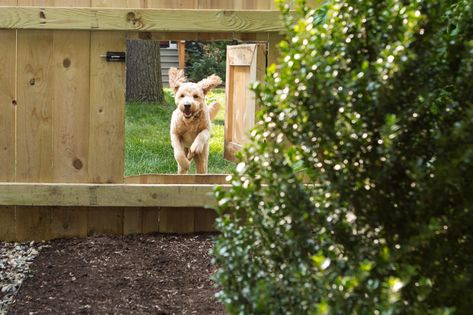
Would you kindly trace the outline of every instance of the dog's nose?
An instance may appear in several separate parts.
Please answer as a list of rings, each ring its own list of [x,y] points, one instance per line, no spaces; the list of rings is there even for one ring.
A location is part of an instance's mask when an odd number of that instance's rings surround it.
[[[183,104],[185,109],[187,109],[191,107],[191,103],[189,102],[187,102]]]

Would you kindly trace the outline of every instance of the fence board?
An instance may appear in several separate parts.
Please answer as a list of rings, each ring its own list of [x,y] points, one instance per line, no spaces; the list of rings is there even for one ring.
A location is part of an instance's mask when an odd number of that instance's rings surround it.
[[[88,182],[88,154],[89,146],[88,142],[89,120],[89,100],[90,88],[89,75],[90,71],[89,54],[90,32],[84,31],[73,32],[63,31],[54,31],[54,39],[53,74],[55,78],[53,104],[53,123],[54,127],[53,138],[53,157],[54,169],[52,178],[54,182]]]
[[[51,216],[51,208],[47,207],[16,207],[16,241],[41,240],[46,240],[51,238],[50,230]]]
[[[53,32],[45,31],[18,31],[18,76],[17,119],[17,181],[37,181],[47,182],[51,181],[53,153],[52,146],[53,127],[52,120],[52,105],[54,81],[52,76]]]
[[[150,8],[163,8],[182,9],[192,9],[197,8],[197,6],[198,0],[148,0],[147,3],[147,7]]]
[[[0,206],[0,241],[12,241],[16,240],[16,234],[15,211],[15,206]]]
[[[69,30],[112,30],[116,31],[181,32],[222,32],[267,32],[282,31],[283,25],[279,10],[243,10],[181,9],[177,12],[173,9],[138,9],[134,10],[118,8],[78,8],[32,7],[4,7],[0,12],[0,28],[13,29]]]
[[[67,184],[45,183],[0,183],[0,206],[10,206],[14,205],[23,206],[80,206],[103,207],[190,207],[215,206],[216,201],[212,194],[214,185],[158,184]],[[225,190],[229,185],[221,185]]]
[[[161,210],[160,208],[155,207],[153,208],[142,208],[142,233],[147,233],[158,232],[159,230],[159,224],[160,220]]]
[[[172,208],[164,207],[160,209],[159,230],[160,233],[194,233],[195,208]]]
[[[97,183],[118,183],[123,182],[124,160],[124,144],[125,76],[125,64],[120,62],[106,62],[104,58],[99,57],[109,51],[125,51],[126,34],[122,32],[92,32],[91,37],[90,59],[91,67],[90,92],[90,114],[89,137],[89,181]]]
[[[83,237],[87,236],[87,208],[83,207],[52,207],[51,209],[50,238],[76,237]]]
[[[8,31],[0,30],[0,41],[2,44],[2,49],[0,49],[0,162],[0,181],[15,181],[15,106],[16,98],[15,94],[16,76],[16,71],[15,67],[16,61],[16,31]]]
[[[124,211],[123,234],[126,235],[133,234],[142,233],[143,217],[143,208],[125,208]]]
[[[212,209],[200,208],[196,208],[195,211],[195,223],[194,228],[195,232],[212,232],[216,230],[215,226],[215,222],[217,217],[217,213]]]
[[[95,208],[91,207],[88,209],[87,222],[87,235],[123,235],[124,208],[118,207],[105,207]]]
[[[144,175],[140,175],[125,177],[125,183],[132,184],[227,184],[226,177],[229,175],[225,174],[198,174],[186,175],[164,174],[146,174]]]

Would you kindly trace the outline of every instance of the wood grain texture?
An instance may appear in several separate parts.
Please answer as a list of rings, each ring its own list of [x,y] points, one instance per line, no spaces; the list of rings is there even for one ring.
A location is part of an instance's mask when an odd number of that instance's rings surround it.
[[[195,209],[193,208],[172,208],[164,207],[160,209],[159,230],[160,233],[194,233]]]
[[[242,44],[244,45],[227,46],[226,73],[226,103],[227,109],[225,114],[224,143],[224,157],[231,161],[235,161],[235,154],[248,140],[248,132],[254,127],[257,107],[254,94],[250,89],[251,84],[257,81],[263,81],[266,67],[266,53],[264,44]]]
[[[53,240],[55,238],[74,237],[83,237],[87,236],[87,213],[88,209],[84,207],[52,207],[51,210],[50,236]]]
[[[0,241],[16,241],[16,234],[15,207],[13,206],[8,207],[4,206],[0,206]]]
[[[0,12],[0,28],[13,29],[86,30],[157,31],[190,32],[231,32],[268,32],[281,31],[283,27],[279,11],[271,10],[234,10],[190,9],[181,9],[177,12],[172,9],[128,9],[104,7],[98,8],[71,8],[49,7],[4,7]]]
[[[164,174],[146,174],[144,175],[140,175],[125,177],[125,183],[132,184],[227,184],[226,177],[229,175],[225,174],[198,174],[186,175]]]
[[[125,51],[126,34],[122,32],[93,32],[91,36],[90,59],[91,70],[90,85],[90,111],[89,134],[89,181],[97,183],[123,183],[124,163],[124,130],[125,108],[125,64],[120,62],[108,62],[100,56],[109,51]]]
[[[52,6],[61,7],[90,7],[90,0],[18,0],[18,6],[38,6],[42,7],[49,6],[54,7]]]
[[[214,185],[204,184],[198,185],[176,184],[85,184],[81,183],[75,184],[43,183],[0,183],[0,206],[80,206],[103,207],[155,207],[159,206],[168,207],[192,207],[215,206],[216,201],[212,193]],[[221,185],[226,190],[230,185]]]
[[[91,0],[91,6],[94,7],[122,8],[140,8],[145,7],[146,3],[149,0]]]
[[[91,236],[96,235],[123,235],[124,208],[120,207],[102,207],[98,208],[90,207],[87,211],[87,235]]]
[[[90,72],[89,52],[90,44],[90,32],[86,31],[71,32],[65,31],[54,31],[53,72],[55,80],[53,88],[53,167],[52,182],[88,182],[88,171],[89,132]]]
[[[27,182],[50,182],[52,178],[53,164],[53,130],[52,109],[54,80],[52,71],[53,59],[53,32],[47,31],[18,31],[18,80],[17,111],[17,135],[16,180]]]
[[[47,240],[51,238],[50,228],[51,228],[51,207],[16,207],[15,223],[16,227],[16,241],[43,240]]]
[[[142,233],[143,216],[143,212],[144,208],[124,208],[123,234],[126,235]]]
[[[217,213],[213,209],[199,208],[195,208],[195,214],[194,212],[195,220],[194,231],[197,232],[212,232],[216,231],[215,222],[215,221],[217,217]]]
[[[16,31],[10,31],[0,30],[0,41],[2,44],[2,49],[0,49],[0,162],[0,181],[15,181],[15,133],[16,89]]]
[[[197,3],[198,5],[199,0],[147,0],[146,5],[147,8],[164,8],[171,9],[169,8],[176,9],[192,9],[197,8]]]
[[[159,224],[160,220],[161,208],[153,207],[149,208],[142,208],[142,233],[148,233],[159,232]]]

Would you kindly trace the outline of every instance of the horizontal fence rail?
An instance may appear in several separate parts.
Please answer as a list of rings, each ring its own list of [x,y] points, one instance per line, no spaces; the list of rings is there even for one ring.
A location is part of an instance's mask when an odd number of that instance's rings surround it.
[[[209,9],[134,9],[112,8],[71,8],[49,7],[0,7],[0,29],[33,29],[56,30],[107,30],[122,31],[197,32],[275,32],[283,30],[283,24],[280,11],[274,10],[231,10]]]
[[[204,206],[215,207],[217,202],[212,194],[215,185],[209,184],[89,184],[50,183],[0,183],[0,206],[77,206],[100,207],[200,207]],[[226,189],[230,185],[220,185]]]

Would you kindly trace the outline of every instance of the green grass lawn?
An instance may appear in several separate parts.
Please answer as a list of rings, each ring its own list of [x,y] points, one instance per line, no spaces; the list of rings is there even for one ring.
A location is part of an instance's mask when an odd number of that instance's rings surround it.
[[[169,129],[172,113],[175,109],[174,100],[169,90],[165,90],[167,104],[163,105],[155,104],[147,104],[127,103],[126,108],[125,137],[125,175],[127,176],[152,173],[177,174],[177,165],[174,159],[170,140]],[[209,168],[209,173],[219,174],[220,173],[228,173],[235,165],[223,159],[224,131],[224,116],[225,94],[223,89],[216,89],[207,96],[207,103],[209,104],[214,101],[218,101],[222,104],[222,108],[215,119],[212,123],[212,135],[210,141]],[[195,173],[195,166],[192,162],[191,173]]]

